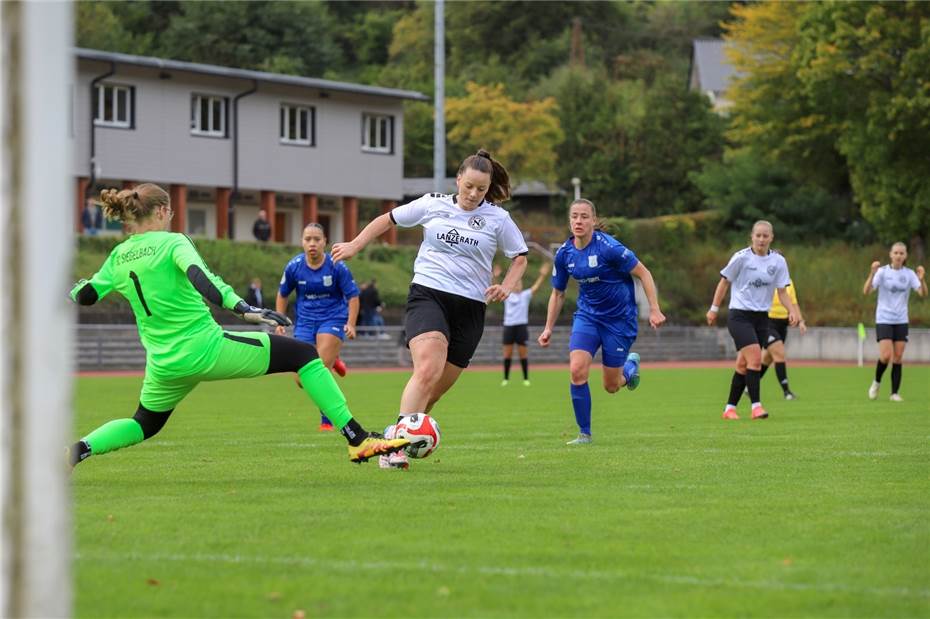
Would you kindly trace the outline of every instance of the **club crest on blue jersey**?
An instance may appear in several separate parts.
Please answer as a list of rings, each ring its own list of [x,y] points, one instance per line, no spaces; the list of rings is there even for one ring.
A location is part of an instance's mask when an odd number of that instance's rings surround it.
[[[588,258],[588,266],[593,268],[598,266],[598,259],[597,255],[589,255]]]
[[[332,276],[330,275],[323,275],[322,277],[322,281],[324,286],[328,287],[332,286],[333,280]]]

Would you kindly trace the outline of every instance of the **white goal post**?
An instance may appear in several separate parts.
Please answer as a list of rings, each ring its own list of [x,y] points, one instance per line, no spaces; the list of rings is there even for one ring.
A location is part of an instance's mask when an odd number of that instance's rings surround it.
[[[73,145],[71,95],[76,76],[71,45],[74,22],[71,1],[30,2],[0,1],[0,123],[3,135],[0,157],[0,291],[3,295],[0,329],[0,485],[3,507],[0,617],[69,617],[72,612],[70,508],[70,480],[63,452],[72,435],[72,388],[74,313],[67,301],[74,241],[76,202],[71,165]]]

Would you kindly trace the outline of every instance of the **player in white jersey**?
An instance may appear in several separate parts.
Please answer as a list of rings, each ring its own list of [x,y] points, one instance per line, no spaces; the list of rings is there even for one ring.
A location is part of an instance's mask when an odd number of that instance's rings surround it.
[[[878,397],[880,382],[889,362],[892,362],[892,387],[890,399],[897,402],[903,401],[899,393],[902,376],[903,355],[908,337],[909,322],[908,315],[908,302],[911,289],[916,290],[919,296],[923,297],[927,295],[928,289],[925,279],[925,270],[923,266],[917,266],[916,271],[904,266],[907,256],[907,247],[903,242],[893,244],[889,254],[891,263],[882,267],[878,261],[873,262],[863,288],[863,294],[867,295],[874,291],[878,291],[876,314],[876,336],[879,346],[879,358],[876,365],[875,377],[868,391],[869,399],[874,400]]]
[[[528,374],[528,355],[527,342],[529,337],[528,328],[528,321],[529,307],[532,296],[537,292],[550,271],[550,264],[544,264],[532,286],[527,289],[522,289],[522,279],[518,281],[514,290],[504,302],[504,309],[502,343],[503,373],[502,387],[509,383],[509,378],[512,361],[513,345],[517,345],[523,376],[523,386],[530,386]]]
[[[728,289],[732,285],[729,308],[728,327],[738,352],[728,400],[722,418],[727,419],[739,419],[736,408],[745,387],[749,392],[752,419],[764,419],[769,415],[762,406],[760,395],[761,345],[767,338],[769,325],[768,314],[775,290],[784,307],[788,309],[788,321],[793,327],[801,320],[799,310],[785,289],[790,280],[787,264],[783,256],[769,249],[774,236],[773,225],[760,219],[752,227],[751,246],[736,252],[722,271],[710,308],[706,316],[708,325],[713,325]]]
[[[422,226],[424,237],[414,265],[414,275],[406,302],[405,321],[406,342],[411,352],[413,372],[402,394],[399,412],[401,417],[430,411],[442,395],[451,388],[470,361],[483,333],[486,303],[505,301],[526,270],[528,250],[522,235],[507,211],[496,204],[510,198],[510,181],[506,169],[482,149],[462,162],[456,177],[457,194],[428,194],[374,219],[352,241],[334,244],[332,251],[334,261],[349,259],[396,224],[405,227]],[[499,248],[513,262],[501,284],[492,284],[492,262]],[[382,466],[404,468],[409,466],[403,453],[382,461]]]

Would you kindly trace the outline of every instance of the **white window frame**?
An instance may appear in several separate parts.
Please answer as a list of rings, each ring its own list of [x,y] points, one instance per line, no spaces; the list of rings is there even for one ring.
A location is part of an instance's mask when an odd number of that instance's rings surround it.
[[[134,113],[134,95],[132,86],[110,83],[99,83],[96,88],[96,107],[94,121],[95,126],[132,129]],[[117,102],[117,95],[120,91],[126,98],[126,119],[117,118],[118,109]],[[113,118],[108,119],[104,117],[105,108],[105,101],[109,96],[111,100],[111,110]]]
[[[366,152],[391,154],[393,151],[393,116],[387,114],[363,113],[362,118],[362,150]],[[375,144],[371,143],[372,132],[373,128],[375,132]],[[382,145],[381,136],[385,139]],[[381,129],[384,128],[383,137]]]
[[[198,93],[191,93],[191,134],[196,136],[217,137],[227,138],[228,119],[227,115],[228,97]],[[214,103],[219,103],[220,129],[213,129],[214,121]],[[202,114],[203,100],[207,100],[207,125],[208,129],[203,129]]]
[[[282,103],[280,107],[279,120],[279,137],[280,143],[290,145],[315,146],[315,108],[312,106]],[[290,114],[297,114],[296,121],[301,113],[305,113],[307,118],[306,126],[307,130],[307,135],[302,137],[298,135],[295,137],[289,135],[290,123]],[[298,134],[299,132],[299,122],[295,123]]]

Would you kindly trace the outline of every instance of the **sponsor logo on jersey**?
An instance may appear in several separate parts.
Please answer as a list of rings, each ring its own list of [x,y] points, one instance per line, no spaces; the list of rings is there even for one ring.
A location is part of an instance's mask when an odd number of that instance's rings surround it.
[[[588,262],[588,266],[593,268],[598,266],[598,259],[597,255],[589,255],[587,258]]]
[[[323,275],[322,279],[323,285],[327,287],[332,286],[333,281],[331,275]]]
[[[601,281],[600,280],[599,276],[592,276],[594,277],[584,278],[579,280],[580,283],[595,283],[599,281]]]
[[[473,229],[480,230],[484,228],[486,223],[485,218],[479,215],[475,215],[470,217],[468,221],[468,225]]]
[[[473,246],[478,246],[478,240],[465,236],[461,235],[459,231],[455,228],[451,228],[444,233],[437,233],[436,237],[437,239],[446,243],[451,246],[455,246],[461,244]]]
[[[750,284],[750,285],[757,288],[761,288],[766,286],[770,283],[759,278],[757,278],[748,283]]]

